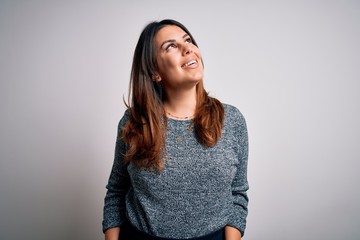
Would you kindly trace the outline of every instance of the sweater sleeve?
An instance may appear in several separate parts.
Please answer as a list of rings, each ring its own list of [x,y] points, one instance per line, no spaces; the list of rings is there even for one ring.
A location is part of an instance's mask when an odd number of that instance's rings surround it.
[[[126,150],[126,146],[121,137],[122,129],[125,125],[128,119],[129,112],[127,111],[119,122],[115,149],[115,153],[114,160],[112,168],[107,185],[106,186],[107,190],[106,195],[104,200],[103,219],[102,226],[103,232],[110,228],[116,227],[120,227],[124,221],[126,217],[125,198],[127,193],[130,186],[130,182],[128,173],[126,167],[124,163],[124,154]]]
[[[248,200],[247,191],[249,188],[247,178],[248,149],[248,135],[246,123],[244,118],[242,114],[236,108],[236,114],[235,133],[237,136],[237,147],[238,163],[235,177],[232,183],[233,208],[231,216],[229,220],[228,225],[236,228],[240,231],[243,237],[245,231],[246,225],[246,219],[248,212]]]

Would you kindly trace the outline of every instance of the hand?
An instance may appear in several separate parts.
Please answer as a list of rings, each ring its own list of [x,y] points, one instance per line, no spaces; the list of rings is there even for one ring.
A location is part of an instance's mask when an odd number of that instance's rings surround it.
[[[111,228],[105,231],[105,240],[120,240],[119,236],[120,234],[120,228],[118,227],[114,227],[116,228]]]
[[[241,232],[237,229],[233,227],[229,226],[226,226],[225,229],[225,240],[241,240]]]

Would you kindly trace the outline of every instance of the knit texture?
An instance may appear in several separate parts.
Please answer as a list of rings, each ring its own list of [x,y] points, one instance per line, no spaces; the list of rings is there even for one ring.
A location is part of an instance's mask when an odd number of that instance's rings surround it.
[[[143,168],[137,168],[131,164],[123,165],[123,154],[126,150],[125,144],[118,138],[116,142],[115,157],[112,169],[107,186],[104,209],[103,232],[112,227],[119,227],[127,219],[138,229],[152,235],[167,238],[186,239],[206,235],[227,225],[237,228],[244,234],[246,223],[248,199],[247,194],[248,187],[247,176],[248,146],[248,137],[245,119],[238,109],[230,105],[224,104],[225,112],[225,120],[221,138],[215,146],[210,148],[203,146],[197,142],[192,125],[192,120],[180,120],[168,119],[168,125],[166,139],[166,151],[168,157],[165,162],[165,169],[161,172],[149,171]],[[117,136],[121,136],[121,130],[129,118],[129,111],[126,111],[119,124]]]

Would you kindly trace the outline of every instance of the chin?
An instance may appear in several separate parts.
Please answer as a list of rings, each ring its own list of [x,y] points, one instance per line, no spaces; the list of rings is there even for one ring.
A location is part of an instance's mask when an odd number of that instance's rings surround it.
[[[201,75],[194,77],[194,80],[199,82],[200,81],[204,80],[203,79],[203,75],[201,73]]]

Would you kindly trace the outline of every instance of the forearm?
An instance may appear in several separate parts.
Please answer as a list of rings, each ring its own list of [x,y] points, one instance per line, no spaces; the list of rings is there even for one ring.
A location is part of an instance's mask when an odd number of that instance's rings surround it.
[[[114,227],[116,228],[111,228],[105,231],[105,240],[120,240],[119,236],[120,234],[120,228],[118,227]]]
[[[241,240],[241,232],[237,229],[233,227],[229,226],[226,226],[225,229],[225,239],[228,240]]]

